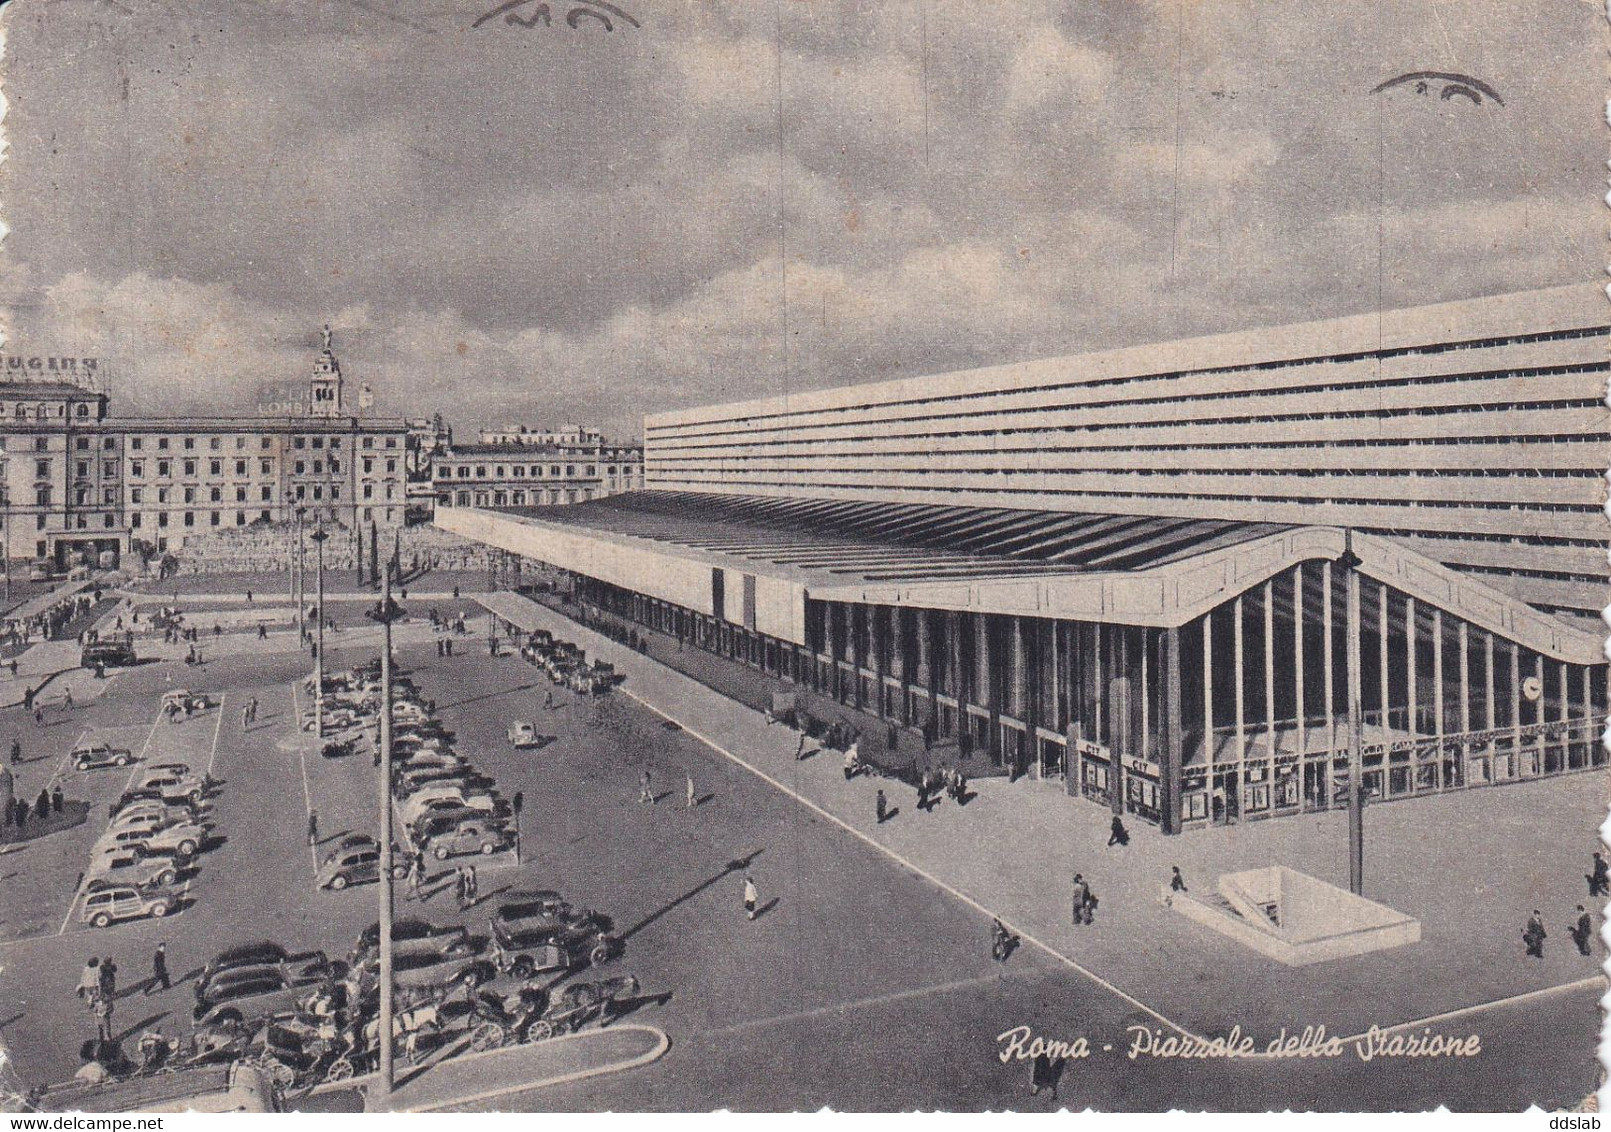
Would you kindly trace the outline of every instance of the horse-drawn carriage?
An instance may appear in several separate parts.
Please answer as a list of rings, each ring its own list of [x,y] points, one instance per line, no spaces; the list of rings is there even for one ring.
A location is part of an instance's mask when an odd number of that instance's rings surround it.
[[[481,1019],[471,1032],[471,1048],[482,1050],[546,1039],[564,1033],[574,1032],[595,1018],[605,1025],[639,995],[639,983],[633,975],[622,975],[598,981],[572,984],[551,994],[529,985],[503,1003],[489,995],[482,995],[477,1003]]]

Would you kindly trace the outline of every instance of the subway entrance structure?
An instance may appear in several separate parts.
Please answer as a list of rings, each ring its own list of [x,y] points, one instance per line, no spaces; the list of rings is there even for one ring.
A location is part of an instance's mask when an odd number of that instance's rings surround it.
[[[1348,805],[1351,688],[1364,721],[1361,786],[1381,801],[1604,767],[1608,672],[1598,611],[1608,598],[1603,472],[1611,459],[1611,415],[1604,406],[1611,310],[1596,287],[1558,289],[661,414],[645,420],[645,490],[574,506],[439,512],[438,525],[570,573],[582,600],[988,759],[1011,775],[1061,781],[1069,792],[1159,824],[1167,832]],[[1358,617],[1348,617],[1350,575],[1359,585]]]

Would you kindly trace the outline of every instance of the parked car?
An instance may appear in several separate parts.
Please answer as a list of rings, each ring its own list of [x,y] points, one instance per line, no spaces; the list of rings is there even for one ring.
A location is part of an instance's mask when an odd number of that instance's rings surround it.
[[[316,887],[339,891],[353,884],[372,883],[379,880],[379,846],[371,839],[366,839],[366,843],[356,845],[330,853],[321,864],[316,875]],[[399,879],[407,875],[407,867],[400,856],[394,858],[392,876]]]
[[[108,668],[134,665],[139,662],[132,643],[124,640],[120,641],[96,642],[87,645],[81,650],[80,666],[86,669],[95,669],[97,665]]]
[[[466,818],[458,821],[426,837],[421,848],[439,860],[445,860],[452,856],[477,853],[487,855],[513,846],[513,834],[500,823],[483,818]]]
[[[165,888],[154,888],[125,884],[97,886],[85,896],[79,918],[81,922],[104,928],[115,922],[144,917],[163,918],[176,909],[179,897],[177,893]]]
[[[461,925],[435,925],[420,919],[395,920],[392,926],[393,958],[404,955],[423,954],[441,956],[470,946],[467,929]],[[377,956],[380,936],[378,923],[373,923],[360,934],[349,957],[352,967],[359,967]]]
[[[466,808],[492,812],[497,804],[497,798],[490,792],[467,791],[454,784],[434,784],[412,794],[400,804],[399,814],[405,824],[411,824],[436,801],[449,801]]]
[[[279,971],[261,970],[255,977],[234,982],[218,990],[216,1000],[209,1003],[198,1002],[193,1013],[194,1019],[199,1025],[230,1021],[253,1021],[278,1013],[297,1008],[316,993],[332,976],[329,971],[300,980],[288,978]]]
[[[125,791],[111,807],[111,815],[115,818],[129,812],[137,812],[151,808],[161,808],[174,815],[183,817],[187,820],[198,821],[205,807],[184,797],[164,797],[160,790],[151,789]]]
[[[209,976],[205,971],[195,990],[196,1002],[211,1005],[228,998],[233,987],[246,982],[252,982],[268,977],[279,977],[289,982],[296,983],[334,978],[345,974],[346,964],[331,963],[323,951],[311,951],[256,963],[243,964],[218,970]]]
[[[206,832],[202,827],[193,823],[183,822],[154,826],[142,820],[128,826],[115,824],[98,840],[97,845],[103,847],[115,845],[136,847],[147,856],[172,854],[187,858],[194,856],[205,842]]]
[[[194,693],[186,689],[172,689],[164,692],[161,701],[161,712],[171,721],[189,717],[204,711],[213,706],[209,698],[202,694]]]
[[[183,798],[198,804],[206,793],[208,783],[201,778],[165,768],[149,767],[137,777],[131,789],[135,791],[155,790],[162,798],[175,797]]]
[[[620,954],[623,946],[620,937],[582,927],[510,928],[494,918],[492,922],[493,960],[499,969],[523,979],[539,971],[568,971],[589,965],[601,965]]]
[[[233,946],[219,953],[205,966],[196,986],[197,996],[201,997],[207,985],[222,973],[249,967],[276,966],[292,963],[328,963],[327,956],[321,951],[310,951],[294,955],[281,945],[272,941],[257,941]]]
[[[349,708],[327,707],[324,712],[324,726],[327,731],[346,730],[358,725],[361,721],[360,715]],[[314,731],[316,722],[316,713],[310,709],[303,712],[301,726],[304,731]]]
[[[136,760],[131,749],[116,746],[103,742],[87,742],[74,747],[69,757],[77,771],[83,771],[107,767],[126,767]]]
[[[496,977],[497,968],[476,945],[466,941],[443,951],[422,951],[393,957],[393,980],[398,989],[413,989],[447,987],[461,984],[476,987]],[[378,951],[351,969],[358,982],[360,998],[370,994],[378,978]]]
[[[508,801],[499,797],[492,809],[472,808],[455,799],[436,799],[416,813],[408,827],[412,838],[415,843],[463,819],[472,817],[485,818],[507,822],[514,816]]]
[[[190,860],[176,855],[163,856],[147,852],[141,846],[110,845],[92,851],[85,875],[92,880],[100,878],[136,884],[147,884],[153,882],[164,885],[174,884],[190,866]]]

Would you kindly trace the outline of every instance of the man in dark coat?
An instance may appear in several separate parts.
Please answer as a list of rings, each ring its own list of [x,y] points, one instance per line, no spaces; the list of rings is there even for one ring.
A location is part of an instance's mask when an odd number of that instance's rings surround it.
[[[887,797],[881,788],[876,792],[875,806],[877,823],[882,824],[886,821],[888,814],[888,810]]]
[[[1593,934],[1591,917],[1582,904],[1576,906],[1579,916],[1570,930],[1570,935],[1580,954],[1588,957],[1591,953],[1589,944]]]
[[[62,812],[64,804],[64,795],[59,785],[52,787],[51,796],[51,808],[53,813],[59,814]]]
[[[1076,872],[1073,879],[1071,894],[1071,906],[1072,922],[1077,925],[1091,923],[1089,906],[1090,890],[1082,875]]]
[[[171,982],[166,963],[166,943],[160,941],[152,957],[152,974],[144,992],[147,996],[160,985],[162,990],[167,990],[171,988]]]
[[[1526,955],[1538,959],[1544,959],[1543,947],[1547,934],[1542,922],[1541,914],[1538,910],[1534,910],[1522,933]]]
[[[46,818],[50,812],[51,804],[49,790],[42,788],[35,802],[35,813],[37,818],[42,819]]]

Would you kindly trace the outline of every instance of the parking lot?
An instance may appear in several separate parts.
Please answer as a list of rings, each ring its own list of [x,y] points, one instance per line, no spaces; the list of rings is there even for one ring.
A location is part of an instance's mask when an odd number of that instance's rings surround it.
[[[1481,1064],[1239,1063],[1129,1062],[1122,1053],[1126,1025],[1146,1019],[1128,1002],[1032,947],[992,961],[988,918],[627,698],[613,693],[596,701],[559,688],[511,651],[488,656],[485,620],[473,617],[452,658],[439,657],[428,632],[399,632],[398,663],[475,766],[507,801],[521,794],[520,851],[429,861],[418,900],[399,882],[396,915],[464,926],[482,938],[505,894],[546,888],[611,918],[625,951],[597,972],[638,980],[629,1018],[665,1029],[672,1049],[646,1068],[501,1098],[492,1108],[1051,1107],[1028,1094],[1029,1064],[999,1059],[997,1035],[1021,1024],[1051,1036],[1093,1035],[1092,1058],[1068,1064],[1061,1102],[1107,1108],[1373,1106],[1376,1092],[1400,1108],[1477,1097],[1565,1104],[1593,1088],[1592,1065],[1538,1074],[1565,1050],[1591,1049],[1573,993],[1517,1007]],[[0,1034],[21,1087],[68,1079],[96,1022],[73,991],[88,957],[112,957],[120,968],[111,1029],[127,1043],[152,1027],[174,1036],[190,1029],[193,981],[220,949],[259,939],[342,958],[377,915],[374,884],[316,888],[321,859],[347,835],[375,833],[381,794],[368,750],[328,759],[299,723],[311,663],[290,632],[266,641],[224,631],[216,658],[194,669],[174,659],[117,671],[83,707],[52,707],[42,728],[17,708],[0,713],[0,747],[16,732],[25,746],[16,793],[27,799],[54,782],[83,807],[83,821],[0,853]],[[198,855],[175,914],[96,929],[78,921],[84,865],[113,802],[145,764],[179,761],[217,781],[208,804],[213,838]],[[78,773],[66,754],[82,740],[105,740],[140,754],[140,764]],[[354,619],[328,642],[332,670],[373,659]],[[163,693],[184,686],[217,704],[177,723],[158,714]],[[165,941],[174,988],[144,995],[152,951]],[[480,900],[461,911],[453,891],[453,868],[476,866]],[[533,723],[538,742],[516,751],[506,736],[511,720]],[[759,888],[758,917],[748,921],[740,904],[746,872]],[[242,708],[256,698],[258,721],[243,727]],[[308,845],[309,813],[317,813],[318,846]],[[1539,1079],[1565,1082],[1540,1098]],[[653,804],[640,801],[645,771]]]

